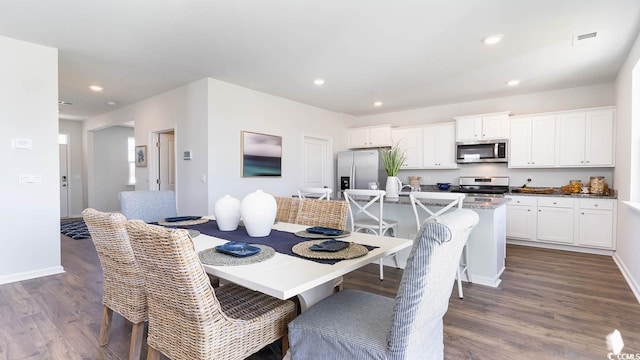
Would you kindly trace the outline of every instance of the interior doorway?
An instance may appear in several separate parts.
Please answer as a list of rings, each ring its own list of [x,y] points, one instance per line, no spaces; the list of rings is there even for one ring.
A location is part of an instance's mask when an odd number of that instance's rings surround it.
[[[65,134],[60,134],[59,139],[59,171],[60,204],[60,217],[65,218],[69,217],[69,177],[68,173],[69,167],[68,140],[67,142],[68,136]]]
[[[166,131],[157,133],[157,141],[156,145],[157,151],[157,161],[158,159],[156,178],[157,189],[162,191],[167,190],[175,191],[176,172],[175,163],[175,134],[173,129]]]
[[[313,187],[318,188],[327,187],[331,187],[332,183],[332,172],[330,171],[332,162],[330,139],[304,135],[303,141],[303,180],[302,187]]]

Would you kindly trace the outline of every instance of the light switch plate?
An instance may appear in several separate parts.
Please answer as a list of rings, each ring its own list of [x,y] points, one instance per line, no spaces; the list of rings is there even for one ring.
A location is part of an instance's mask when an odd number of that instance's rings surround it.
[[[16,138],[12,138],[12,149],[26,149],[28,150],[32,149],[32,140],[30,139],[20,138],[22,139]]]
[[[191,150],[185,150],[183,153],[183,159],[186,160],[191,160],[192,158],[192,154]]]

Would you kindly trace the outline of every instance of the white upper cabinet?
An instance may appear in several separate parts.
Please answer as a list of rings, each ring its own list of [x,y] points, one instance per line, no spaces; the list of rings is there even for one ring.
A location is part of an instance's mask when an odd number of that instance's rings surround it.
[[[403,169],[418,168],[422,167],[423,138],[422,127],[414,127],[412,128],[393,128],[391,131],[391,135],[393,144],[397,144],[399,148],[405,152],[406,159],[402,166]]]
[[[547,116],[538,116],[512,119],[510,126],[510,148],[509,167],[515,168],[520,167],[539,168],[552,167],[556,166],[556,158],[555,154],[556,142],[556,117],[552,115]]]
[[[455,157],[455,123],[443,123],[425,127],[423,129],[423,153],[422,157],[423,163],[423,168],[434,169],[453,169],[458,168]]]
[[[615,112],[612,108],[607,110],[587,111],[563,114],[559,116],[559,166],[611,167],[615,165],[614,158],[614,146]]]
[[[511,112],[502,112],[498,113],[487,114],[455,117],[456,123],[456,141],[486,140],[491,139],[507,139],[509,135],[509,124],[508,117]]]
[[[391,129],[390,125],[384,125],[378,126],[348,129],[348,144],[349,148],[358,148],[381,147],[390,146],[392,145],[391,138]]]

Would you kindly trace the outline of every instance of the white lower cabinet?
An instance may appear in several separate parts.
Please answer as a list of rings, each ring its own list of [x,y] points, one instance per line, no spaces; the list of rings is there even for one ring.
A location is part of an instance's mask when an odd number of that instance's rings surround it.
[[[540,196],[506,196],[512,200],[507,204],[507,238],[520,241],[552,244],[567,245],[577,248],[594,248],[610,250],[615,250],[616,199],[594,199]]]

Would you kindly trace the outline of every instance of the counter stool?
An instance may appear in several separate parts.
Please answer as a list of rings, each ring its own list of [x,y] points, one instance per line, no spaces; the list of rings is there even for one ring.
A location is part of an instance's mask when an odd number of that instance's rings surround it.
[[[344,196],[349,205],[349,212],[351,223],[351,232],[360,232],[361,229],[383,237],[387,232],[391,232],[392,236],[396,236],[397,221],[383,219],[383,202],[386,192],[383,190],[370,190],[348,189],[344,191]],[[379,259],[380,271],[380,280],[383,281],[383,259]],[[369,211],[378,202],[378,208],[377,215]],[[368,202],[363,206],[353,198],[358,197],[363,200]],[[392,254],[397,268],[398,264],[397,254]],[[364,214],[367,218],[353,219],[361,214]]]

